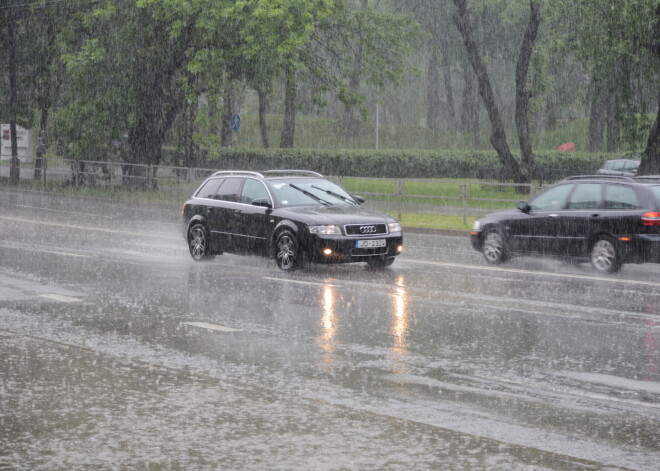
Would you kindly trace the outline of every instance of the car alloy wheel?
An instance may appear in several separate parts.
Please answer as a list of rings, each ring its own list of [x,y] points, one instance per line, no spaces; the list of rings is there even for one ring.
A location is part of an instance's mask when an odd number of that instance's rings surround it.
[[[483,255],[488,263],[495,264],[505,262],[508,258],[507,254],[501,234],[495,230],[490,230],[486,233],[482,249]]]
[[[298,246],[294,235],[289,231],[284,231],[278,235],[275,251],[276,262],[281,270],[290,271],[301,267],[301,255],[298,251]]]
[[[615,246],[611,239],[607,237],[604,237],[597,240],[593,246],[591,252],[591,262],[595,269],[601,272],[610,273],[616,272],[620,267],[619,257]]]
[[[206,228],[201,224],[196,224],[190,229],[189,236],[189,250],[191,255],[194,260],[199,261],[203,260],[209,257],[208,252],[208,240]]]

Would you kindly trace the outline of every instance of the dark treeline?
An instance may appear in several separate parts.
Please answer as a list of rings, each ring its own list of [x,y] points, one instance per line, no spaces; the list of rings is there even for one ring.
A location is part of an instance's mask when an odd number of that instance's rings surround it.
[[[14,150],[16,125],[34,129],[39,138],[34,172],[38,179],[46,149],[68,158],[160,165],[165,145],[176,146],[178,165],[195,166],[223,146],[232,146],[231,116],[249,105],[258,115],[262,147],[295,148],[296,115],[322,117],[349,135],[363,122],[374,122],[374,104],[384,104],[379,123],[420,127],[468,135],[471,148],[493,147],[504,169],[518,182],[529,182],[534,164],[533,134],[557,128],[566,118],[589,118],[589,150],[614,152],[643,141],[641,174],[660,174],[660,0],[395,0],[3,0],[0,7],[1,121],[10,124]],[[281,135],[269,135],[268,120],[280,119]],[[16,181],[18,169],[13,158],[11,178]]]

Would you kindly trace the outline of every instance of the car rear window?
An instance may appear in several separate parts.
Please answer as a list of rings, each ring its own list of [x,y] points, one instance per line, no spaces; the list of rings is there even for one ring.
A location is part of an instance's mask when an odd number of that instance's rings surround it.
[[[650,187],[653,194],[654,194],[657,205],[660,207],[660,185],[654,185]]]
[[[213,178],[215,179],[210,179],[204,183],[195,196],[199,198],[206,198],[210,199],[214,198],[220,185],[224,182],[224,178]]]
[[[633,188],[629,186],[619,185],[606,185],[605,190],[605,209],[637,209],[640,207],[637,195]]]
[[[239,202],[239,192],[241,185],[243,181],[243,178],[227,178],[223,184],[220,187],[217,192],[216,199],[234,202]]]

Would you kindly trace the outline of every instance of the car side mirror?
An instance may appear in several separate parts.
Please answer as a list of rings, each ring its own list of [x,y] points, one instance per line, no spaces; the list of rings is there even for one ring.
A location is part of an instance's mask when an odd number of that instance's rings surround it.
[[[365,198],[359,195],[352,195],[353,197],[357,202],[357,203],[361,205],[362,204],[365,202]]]
[[[524,213],[529,213],[531,208],[529,204],[525,201],[519,201],[517,205],[517,209]]]
[[[269,199],[265,198],[258,198],[253,200],[251,204],[255,206],[263,207],[268,208],[272,208],[272,205]]]

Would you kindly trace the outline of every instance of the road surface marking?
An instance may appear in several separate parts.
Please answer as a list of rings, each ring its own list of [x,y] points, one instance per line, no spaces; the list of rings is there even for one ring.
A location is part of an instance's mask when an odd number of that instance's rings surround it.
[[[317,286],[328,287],[336,287],[339,285],[334,285],[329,283],[317,282],[304,281],[287,279],[283,278],[269,277],[261,277],[266,280],[282,282],[298,284]]]
[[[544,271],[537,271],[499,267],[481,266],[443,262],[421,260],[405,259],[404,262],[437,266],[442,266],[455,268],[474,269],[485,271],[490,271],[520,274],[543,275],[553,277],[575,279],[606,282],[621,283],[650,286],[655,287],[660,287],[660,283],[648,281],[634,280],[615,278],[610,278],[594,276],[565,273],[556,273]]]
[[[201,322],[184,322],[183,325],[187,325],[189,326],[203,328],[209,330],[224,332],[241,332],[242,330],[209,323]]]
[[[37,251],[44,253],[48,253],[52,254],[68,256],[86,258],[92,258],[91,256],[66,252],[55,251],[47,250],[32,249],[30,250]]]
[[[116,234],[121,234],[135,236],[154,238],[160,238],[172,240],[180,240],[180,238],[176,237],[151,233],[137,232],[126,231],[89,226],[84,226],[50,222],[11,217],[0,216],[0,220],[4,220],[23,223],[44,225],[54,227],[59,227],[73,229],[77,229],[89,231],[95,231]]]
[[[75,298],[57,294],[42,294],[39,296],[46,298],[54,300],[61,302],[81,302],[82,300],[78,298]]]
[[[99,217],[110,219],[116,219],[112,216],[102,215],[95,213],[90,213],[70,211],[61,210],[42,207],[26,205],[21,205],[17,204],[16,207],[31,209],[37,209],[41,210],[61,213],[81,215]]]

